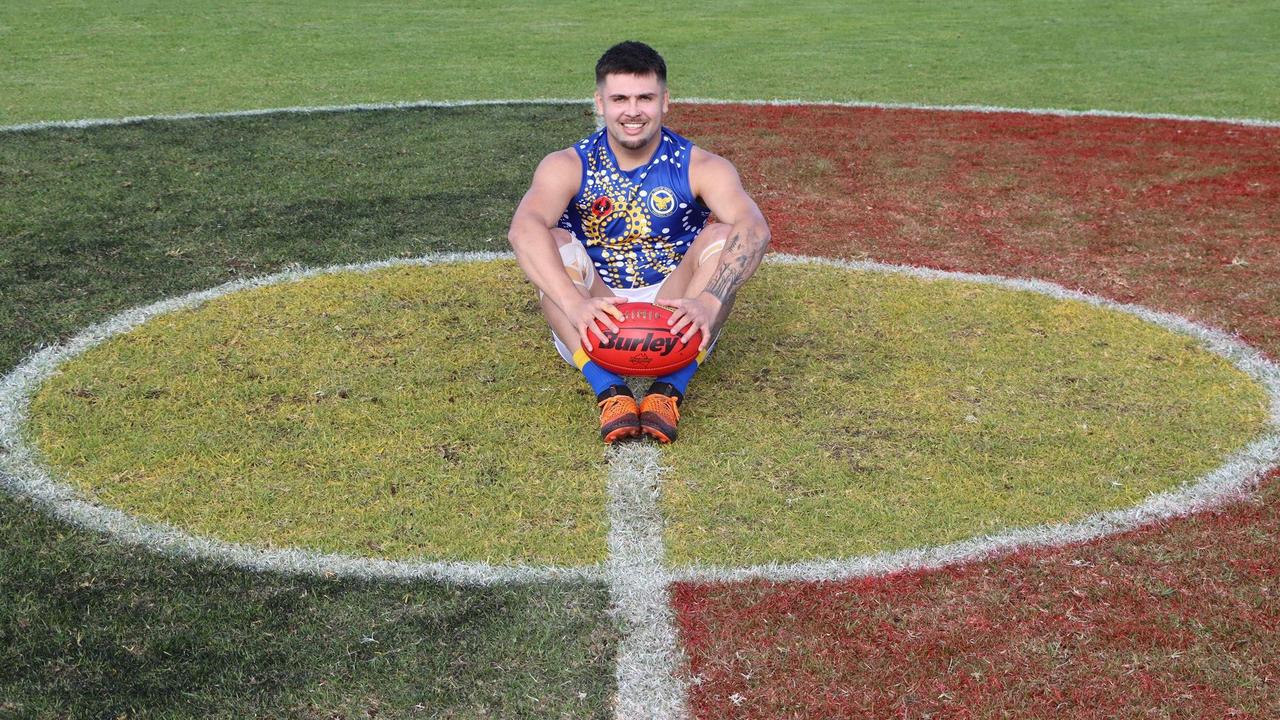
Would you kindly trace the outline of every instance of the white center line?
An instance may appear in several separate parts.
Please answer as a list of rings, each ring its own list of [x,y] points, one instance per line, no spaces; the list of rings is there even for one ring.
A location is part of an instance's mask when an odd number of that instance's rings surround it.
[[[658,447],[650,443],[631,442],[614,446],[609,451],[610,466],[608,483],[609,555],[606,565],[613,610],[623,629],[615,670],[617,693],[615,716],[619,720],[674,720],[690,717],[687,701],[687,661],[679,642],[669,595],[670,576],[664,563],[663,523],[658,502],[663,471]]]

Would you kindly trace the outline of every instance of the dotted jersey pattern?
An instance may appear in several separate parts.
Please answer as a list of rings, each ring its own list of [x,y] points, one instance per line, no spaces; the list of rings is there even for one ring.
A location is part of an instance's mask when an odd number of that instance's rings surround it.
[[[708,219],[710,212],[693,196],[688,179],[688,161],[692,151],[692,142],[663,127],[660,142],[650,162],[630,171],[620,170],[603,129],[574,145],[583,163],[583,179],[580,188],[558,223],[585,246],[601,279],[610,287],[631,288],[648,286],[660,282],[674,270]]]

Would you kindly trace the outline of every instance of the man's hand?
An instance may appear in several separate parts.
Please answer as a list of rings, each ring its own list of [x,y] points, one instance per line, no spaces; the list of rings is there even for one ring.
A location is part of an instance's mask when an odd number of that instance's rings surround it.
[[[681,335],[682,342],[687,344],[691,337],[701,330],[702,336],[698,351],[705,351],[712,340],[713,328],[717,325],[723,304],[720,300],[713,295],[705,291],[693,298],[662,299],[658,302],[676,308],[667,321],[672,334]]]
[[[615,307],[619,303],[627,301],[621,297],[580,297],[579,301],[563,309],[569,320],[573,323],[586,350],[593,350],[590,332],[593,332],[602,341],[607,338],[602,326],[611,332],[616,333],[620,330],[613,320],[624,320],[622,312]]]

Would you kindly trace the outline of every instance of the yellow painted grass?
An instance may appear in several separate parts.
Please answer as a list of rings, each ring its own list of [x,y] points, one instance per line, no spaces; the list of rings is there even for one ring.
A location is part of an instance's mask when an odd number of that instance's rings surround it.
[[[57,472],[102,502],[200,534],[241,542],[385,557],[571,564],[599,562],[605,556],[604,466],[592,398],[578,374],[554,356],[528,286],[512,262],[347,273],[235,294],[193,311],[161,317],[74,360],[44,386],[33,402],[30,434]],[[1189,339],[1120,313],[987,286],[919,280],[829,268],[766,266],[746,291],[721,343],[692,386],[678,443],[665,450],[673,469],[663,489],[672,560],[733,564],[843,556],[946,542],[1013,527],[1076,519],[1103,509],[1132,505],[1148,494],[1194,479],[1258,433],[1265,419],[1266,395],[1252,380]]]
[[[595,407],[585,382],[555,355],[529,286],[511,261],[340,274],[233,294],[196,310],[160,317],[75,359],[41,389],[31,408],[31,437],[53,466],[74,485],[107,504],[207,536],[271,547],[297,547],[378,557],[572,564],[597,562],[605,558],[604,462],[595,427]]]
[[[663,488],[671,560],[737,564],[849,556],[953,541],[1014,527],[1073,520],[1104,509],[1132,506],[1149,494],[1193,480],[1260,433],[1266,418],[1266,395],[1253,380],[1191,340],[1125,314],[989,286],[921,280],[828,268],[765,266],[745,291],[716,351],[691,385],[678,441],[664,458],[674,467]]]

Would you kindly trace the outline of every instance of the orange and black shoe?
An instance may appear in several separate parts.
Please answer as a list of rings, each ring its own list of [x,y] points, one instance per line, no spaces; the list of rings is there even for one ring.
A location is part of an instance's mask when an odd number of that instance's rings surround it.
[[[662,443],[669,443],[676,440],[679,417],[679,406],[682,400],[682,394],[668,383],[653,383],[640,405],[640,425],[643,432]]]
[[[634,437],[639,437],[642,433],[640,425],[637,404],[629,388],[624,385],[614,385],[599,394],[597,398],[601,410],[600,425],[601,437],[607,445],[619,440]]]

